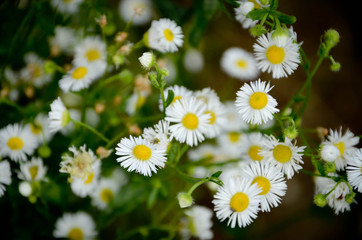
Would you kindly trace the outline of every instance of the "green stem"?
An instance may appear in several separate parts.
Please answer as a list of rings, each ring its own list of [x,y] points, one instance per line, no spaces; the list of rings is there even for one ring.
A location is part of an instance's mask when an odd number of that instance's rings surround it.
[[[5,104],[12,107],[16,109],[20,112],[23,113],[23,109],[20,107],[22,106],[20,106],[14,102],[13,102],[6,98],[0,98],[0,105],[3,104]]]
[[[132,51],[133,51],[142,47],[145,46],[143,39],[141,40],[135,44],[133,46],[131,50]]]
[[[202,180],[196,183],[191,187],[187,193],[187,194],[191,196],[191,195],[195,189],[201,185],[206,182],[208,182],[208,179],[202,179]]]
[[[111,141],[102,134],[92,127],[82,122],[71,118],[71,121],[74,122],[74,123],[86,128],[98,136],[104,141],[108,143]]]
[[[105,148],[107,149],[111,147],[114,143],[121,139],[128,131],[127,127],[126,129],[125,127],[124,130],[119,134],[112,139],[108,142]]]

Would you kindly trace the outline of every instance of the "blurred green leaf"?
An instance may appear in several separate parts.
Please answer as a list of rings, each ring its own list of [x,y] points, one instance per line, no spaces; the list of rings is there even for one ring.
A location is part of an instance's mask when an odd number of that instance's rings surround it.
[[[246,15],[246,17],[251,19],[254,20],[262,20],[264,16],[264,15],[268,13],[268,10],[264,9],[255,9],[251,11]]]

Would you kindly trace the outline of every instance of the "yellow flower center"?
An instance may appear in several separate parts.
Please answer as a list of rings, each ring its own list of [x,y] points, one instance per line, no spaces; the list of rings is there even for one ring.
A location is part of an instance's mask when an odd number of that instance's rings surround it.
[[[243,69],[247,67],[247,62],[244,60],[238,60],[236,64],[237,64],[238,67],[243,68]]]
[[[259,9],[261,8],[260,4],[257,2],[255,1],[257,0],[247,0],[250,2],[254,4],[254,8]]]
[[[74,70],[72,74],[72,78],[76,79],[77,80],[81,79],[86,75],[88,71],[87,72],[87,68],[82,66],[83,67],[79,67]]]
[[[266,56],[269,62],[273,64],[279,64],[283,62],[285,56],[285,52],[283,48],[279,47],[276,46],[276,45],[272,45],[274,46],[269,47],[266,52]]]
[[[291,151],[290,147],[283,145],[277,145],[273,150],[273,157],[278,161],[282,163],[286,163],[287,162],[291,159],[292,155],[292,151]]]
[[[151,149],[148,146],[144,145],[138,145],[134,147],[133,152],[134,156],[139,160],[145,161],[149,159],[151,157],[152,153]]]
[[[214,112],[212,111],[206,111],[205,114],[210,114],[211,118],[209,119],[209,123],[210,125],[214,124],[215,120],[216,120],[216,116]]]
[[[182,122],[183,126],[188,129],[193,130],[197,128],[198,126],[199,121],[197,116],[193,113],[188,113],[183,117]]]
[[[98,50],[96,49],[92,49],[88,51],[87,50],[86,56],[88,60],[88,61],[92,61],[100,59],[100,54]]]
[[[345,150],[345,146],[343,142],[340,142],[333,145],[336,146],[338,148],[341,155],[342,156]]]
[[[229,140],[233,143],[237,143],[239,140],[241,136],[241,133],[237,132],[229,132],[228,134]]]
[[[36,177],[38,173],[38,166],[33,166],[29,168],[29,172],[32,180],[34,180]]]
[[[238,192],[231,198],[230,202],[230,206],[233,210],[237,212],[241,212],[245,210],[248,206],[249,204],[249,200],[248,196],[244,193],[240,192]]]
[[[165,29],[164,32],[164,38],[165,36],[166,40],[171,41],[173,41],[174,37],[174,36],[173,32],[169,29]]]
[[[74,227],[76,228],[73,228],[69,231],[68,236],[69,239],[74,240],[82,240],[83,238],[83,232],[80,228]]]
[[[33,77],[37,78],[37,77],[41,76],[42,71],[40,67],[39,66],[35,66],[33,70]]]
[[[12,150],[18,150],[22,149],[22,148],[24,144],[21,138],[17,137],[11,137],[8,141],[8,147]]]
[[[263,158],[264,157],[259,155],[259,151],[263,149],[262,148],[256,145],[249,147],[249,149],[248,154],[251,159],[255,161],[261,161]]]
[[[255,109],[259,110],[263,108],[267,105],[268,101],[267,95],[263,92],[255,92],[250,96],[249,103],[252,108]]]
[[[114,195],[112,190],[108,188],[106,188],[102,190],[100,196],[101,200],[105,202],[106,203],[108,203],[113,199]]]
[[[254,179],[252,183],[252,184],[257,183],[257,184],[262,190],[262,192],[258,194],[260,195],[264,195],[268,193],[271,187],[270,181],[266,178],[261,176],[259,176],[255,178]]]
[[[172,101],[172,104],[178,100],[181,100],[182,98],[182,96],[175,96]]]
[[[31,125],[30,123],[30,128],[33,134],[36,135],[40,134],[42,131],[42,126],[40,124],[32,123]]]
[[[94,178],[94,170],[93,172],[89,174],[84,182],[86,184],[88,184],[92,183],[92,182]]]

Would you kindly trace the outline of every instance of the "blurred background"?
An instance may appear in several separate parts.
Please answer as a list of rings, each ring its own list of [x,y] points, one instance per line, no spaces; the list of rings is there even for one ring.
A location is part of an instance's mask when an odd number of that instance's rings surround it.
[[[291,1],[279,0],[279,11],[296,16],[297,22],[292,26],[298,35],[298,42],[303,42],[302,46],[313,66],[317,60],[317,52],[321,37],[326,30],[333,28],[340,33],[340,43],[330,52],[335,60],[341,63],[341,69],[338,73],[330,71],[330,61],[326,60],[321,65],[312,82],[312,94],[303,118],[302,127],[312,129],[320,126],[337,130],[341,125],[344,131],[348,128],[356,135],[362,135],[361,113],[362,109],[362,55],[360,23],[356,6],[338,1],[316,0],[297,0]],[[255,40],[236,20],[231,18],[223,11],[219,10],[210,18],[210,22],[200,21],[198,8],[215,1],[205,1],[202,6],[201,0],[154,0],[154,19],[165,17],[171,18],[181,25],[185,34],[184,48],[173,59],[178,70],[175,83],[184,85],[193,90],[211,87],[218,93],[222,101],[235,100],[237,90],[244,84],[240,80],[231,78],[220,69],[220,59],[223,52],[230,47],[240,47],[252,53]],[[225,222],[221,223],[214,218],[214,229],[215,239],[279,239],[340,239],[348,236],[352,239],[362,239],[362,213],[360,204],[351,204],[351,211],[336,216],[331,208],[319,208],[313,205],[314,186],[312,177],[298,173],[294,178],[288,181],[288,190],[281,205],[268,213],[260,213],[256,221],[244,229],[232,229],[227,227]],[[52,30],[55,24],[68,21],[55,16],[50,6],[45,4],[32,16],[27,15],[28,5],[21,9],[17,8],[18,1],[6,1],[0,4],[1,37],[0,42],[0,66],[11,65],[15,68],[21,66],[24,54],[31,50],[38,52],[44,58],[48,57],[47,37],[53,34]],[[275,86],[271,92],[281,109],[298,90],[307,77],[300,66],[295,73],[287,78],[273,80],[269,74],[261,74],[260,79],[271,81]],[[192,45],[203,53],[204,67],[199,73],[186,72],[182,59],[185,50]],[[199,204],[213,208],[210,192],[204,187],[195,196]],[[97,1],[99,13],[104,9],[118,9],[119,1]],[[150,26],[146,26],[136,27],[130,33],[130,39],[136,41]],[[118,27],[125,24],[115,12],[113,19]],[[192,32],[196,24],[203,32],[202,38]],[[234,16],[233,7],[225,2],[226,10]],[[313,170],[309,161],[305,158],[305,169]],[[316,141],[320,141],[313,132],[309,137]],[[133,58],[138,58],[145,49],[141,49]],[[362,203],[361,194],[357,194],[356,201]],[[139,71],[139,66],[130,66],[135,69]],[[1,112],[3,117],[8,112]]]

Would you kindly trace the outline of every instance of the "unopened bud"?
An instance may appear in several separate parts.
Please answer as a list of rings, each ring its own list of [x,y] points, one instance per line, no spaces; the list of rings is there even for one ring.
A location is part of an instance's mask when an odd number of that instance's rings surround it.
[[[250,29],[251,36],[252,34],[254,37],[258,37],[267,32],[265,28],[263,26],[259,25],[255,25],[254,27]]]
[[[187,193],[185,192],[182,192],[178,193],[177,197],[179,205],[181,208],[185,208],[191,206],[193,204],[193,200],[191,196]]]
[[[319,207],[324,207],[327,203],[326,197],[325,195],[320,193],[320,194],[315,195],[314,198],[314,203]]]
[[[148,77],[154,87],[159,89],[161,87],[158,81],[157,80],[157,73],[155,72],[150,72],[148,75]]]
[[[337,30],[331,29],[327,31],[326,32],[324,36],[325,43],[327,48],[330,49],[337,45],[339,41],[340,37],[338,32],[336,31]]]
[[[104,14],[100,16],[101,17],[96,20],[100,27],[102,28],[106,26],[107,24],[107,18],[105,14]]]
[[[115,41],[118,43],[122,43],[123,42],[127,39],[128,35],[128,33],[124,32],[118,32],[115,37]]]
[[[138,58],[141,64],[144,68],[149,69],[154,65],[155,61],[155,57],[153,53],[151,52],[147,52],[143,53],[141,57]]]
[[[43,158],[48,158],[51,154],[51,149],[46,145],[42,145],[42,146],[38,148],[38,154]]]
[[[21,195],[25,197],[29,197],[31,195],[32,191],[32,187],[30,183],[26,181],[24,181],[19,184],[19,191]]]
[[[338,62],[333,63],[330,67],[331,71],[336,72],[338,72],[340,70],[341,66],[342,65]]]
[[[51,74],[55,72],[57,68],[57,66],[53,61],[49,60],[45,61],[45,62],[43,66],[44,72],[47,74]]]
[[[295,127],[291,126],[289,127],[287,127],[284,131],[284,135],[290,139],[293,139],[297,137],[298,135],[298,131]]]
[[[112,59],[113,63],[116,65],[122,65],[124,63],[125,59],[123,55],[117,54],[113,56]]]
[[[331,173],[335,173],[336,171],[336,166],[334,162],[327,162],[324,167],[326,174]]]
[[[100,114],[100,113],[104,112],[104,111],[106,107],[104,103],[96,103],[94,108],[95,108],[96,113]]]
[[[142,130],[140,128],[137,124],[133,124],[128,127],[129,129],[130,134],[138,135],[142,134]]]
[[[345,201],[350,204],[353,203],[354,198],[356,194],[353,192],[350,193],[345,196]]]
[[[164,68],[162,68],[162,70],[161,68],[159,72],[162,73],[160,74],[166,77],[170,74],[169,73],[168,69]]]

